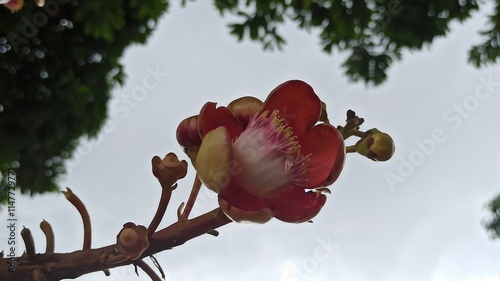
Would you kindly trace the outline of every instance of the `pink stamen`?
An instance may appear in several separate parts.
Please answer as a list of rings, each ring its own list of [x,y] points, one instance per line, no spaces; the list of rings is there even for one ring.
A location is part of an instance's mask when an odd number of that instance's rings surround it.
[[[266,111],[259,115],[256,115],[249,119],[249,123],[246,129],[233,144],[233,150],[234,158],[241,167],[241,172],[237,177],[240,184],[247,192],[260,197],[264,197],[279,188],[297,185],[305,185],[309,179],[308,167],[312,157],[311,155],[304,156],[300,153],[301,149],[300,145],[294,135],[291,127],[284,123],[284,120],[278,116],[278,111],[274,111],[268,118],[269,111]]]

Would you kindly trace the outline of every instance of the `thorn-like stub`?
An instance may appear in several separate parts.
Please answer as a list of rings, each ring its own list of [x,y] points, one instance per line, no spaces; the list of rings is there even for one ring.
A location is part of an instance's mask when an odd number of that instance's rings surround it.
[[[183,202],[182,201],[177,210],[177,214],[178,220],[181,220],[182,214],[184,211],[185,203]]]
[[[211,230],[206,233],[210,235],[211,235],[215,237],[218,237],[219,236],[219,232],[218,231],[214,229],[215,230]]]
[[[68,190],[64,191],[61,191],[66,198],[67,199],[69,200],[70,197],[74,195],[73,191],[68,187],[65,188]]]

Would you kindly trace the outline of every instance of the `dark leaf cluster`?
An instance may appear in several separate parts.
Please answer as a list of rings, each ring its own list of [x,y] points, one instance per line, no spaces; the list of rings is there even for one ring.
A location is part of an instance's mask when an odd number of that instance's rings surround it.
[[[8,168],[15,168],[17,176],[17,184],[24,193],[38,193],[57,190],[56,178],[65,172],[64,163],[72,154],[81,137],[95,137],[101,128],[107,116],[107,102],[114,85],[123,83],[125,77],[120,59],[126,47],[132,44],[145,43],[155,26],[158,19],[167,9],[168,2],[160,0],[111,0],[101,1],[47,0],[45,6],[40,8],[30,1],[17,13],[11,15],[5,7],[0,7],[0,168],[4,176],[0,187],[0,201],[5,201],[5,173]]]
[[[394,61],[400,60],[404,50],[419,50],[425,45],[431,44],[433,40],[447,34],[451,22],[456,21],[462,22],[470,17],[471,13],[479,9],[477,0],[445,0],[441,1],[421,0],[368,0],[364,1],[336,0],[215,0],[215,5],[221,14],[230,14],[239,17],[241,21],[229,24],[230,33],[236,36],[239,41],[245,38],[262,43],[265,50],[281,49],[286,41],[278,30],[287,20],[296,23],[300,29],[319,31],[319,41],[323,51],[330,53],[335,50],[339,52],[348,52],[348,56],[343,65],[347,77],[352,81],[362,81],[368,84],[379,85],[387,79],[387,71]],[[469,56],[470,61],[477,66],[494,63],[500,54],[500,0],[497,0],[493,11],[489,17],[489,26],[481,32],[484,42],[472,47]]]
[[[493,239],[500,239],[500,194],[490,202],[487,206],[487,208],[491,215],[491,218],[487,221],[485,221],[484,225],[485,227],[488,231]]]

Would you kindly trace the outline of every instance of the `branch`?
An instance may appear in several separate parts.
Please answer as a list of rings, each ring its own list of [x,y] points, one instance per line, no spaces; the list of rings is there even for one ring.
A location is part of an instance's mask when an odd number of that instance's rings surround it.
[[[35,280],[35,274],[43,274],[46,281],[58,281],[62,279],[73,279],[86,274],[102,270],[135,263],[137,260],[131,260],[126,257],[115,254],[116,245],[110,245],[105,247],[94,249],[86,249],[69,253],[53,253],[37,254],[30,257],[26,254],[16,258],[14,263],[8,258],[4,258],[0,266],[0,281],[24,281]],[[186,221],[179,221],[153,234],[150,240],[150,245],[138,260],[156,253],[176,247],[183,244],[187,241],[227,224],[232,221],[218,208],[205,214]],[[11,265],[15,272],[8,271]]]

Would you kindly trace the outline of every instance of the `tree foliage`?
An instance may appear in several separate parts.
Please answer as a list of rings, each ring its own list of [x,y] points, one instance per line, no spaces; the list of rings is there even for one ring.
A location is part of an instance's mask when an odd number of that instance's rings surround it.
[[[5,175],[8,167],[17,168],[17,183],[23,192],[38,193],[57,189],[56,176],[64,172],[64,161],[70,158],[80,136],[96,137],[107,115],[107,103],[113,85],[123,83],[124,75],[119,60],[127,46],[134,43],[144,43],[154,28],[158,18],[167,8],[167,3],[160,0],[114,0],[100,1],[48,0],[43,8],[36,7],[30,0],[18,13],[10,14],[8,10],[0,7],[0,167],[4,176],[2,184],[5,185]],[[6,201],[6,194],[2,191],[1,200]]]
[[[490,220],[487,221],[483,224],[494,239],[500,239],[500,194],[490,202],[487,207],[488,211],[492,214]]]
[[[406,50],[420,50],[424,45],[432,43],[435,38],[447,35],[450,23],[456,20],[461,22],[469,18],[479,7],[478,2],[474,0],[451,1],[409,0],[346,1],[330,0],[317,1],[307,0],[248,0],[244,1],[234,0],[220,0],[214,2],[221,14],[233,14],[242,20],[229,25],[230,31],[240,41],[245,38],[262,43],[264,50],[281,49],[286,41],[279,32],[279,26],[288,21],[296,23],[300,29],[319,31],[319,38],[322,49],[329,54],[335,51],[350,53],[343,65],[346,74],[351,81],[362,81],[368,84],[379,85],[387,79],[387,71],[394,61],[401,59],[402,52]],[[484,38],[483,42],[470,48],[469,61],[477,66],[494,63],[500,54],[500,1],[497,0],[494,10],[489,17],[489,26],[480,32]]]
[[[107,102],[114,85],[123,83],[125,77],[119,60],[127,46],[136,43],[144,43],[155,27],[158,19],[168,8],[169,0],[109,0],[105,1],[48,0],[42,9],[29,0],[18,13],[11,14],[0,6],[0,169],[5,177],[0,185],[4,185],[7,168],[17,168],[17,184],[23,192],[36,193],[58,190],[56,177],[65,172],[64,162],[70,158],[80,138],[96,136],[107,117]],[[239,40],[247,38],[261,43],[265,50],[280,49],[287,42],[278,29],[287,21],[296,23],[299,29],[318,31],[321,48],[328,53],[348,51],[349,55],[343,65],[349,80],[378,85],[387,79],[387,71],[394,61],[400,60],[403,50],[418,50],[438,37],[447,35],[451,21],[465,21],[479,7],[479,3],[473,0],[452,1],[408,0],[347,1],[329,0],[214,0],[214,7],[223,15],[229,14],[242,19],[229,25],[229,32]],[[500,54],[500,0],[496,0],[485,29],[481,31],[483,42],[471,47],[469,55],[471,63],[477,66],[494,63]],[[6,200],[6,195],[0,191],[0,202]]]

